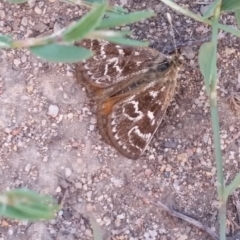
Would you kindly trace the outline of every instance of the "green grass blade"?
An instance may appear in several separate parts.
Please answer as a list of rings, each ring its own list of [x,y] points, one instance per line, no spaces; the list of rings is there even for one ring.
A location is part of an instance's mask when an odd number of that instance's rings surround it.
[[[120,14],[121,13],[128,13],[128,10],[123,8],[124,7],[118,6],[111,6],[113,7],[113,11],[116,13]]]
[[[140,41],[127,38],[123,37],[104,37],[104,39],[110,42],[112,42],[116,44],[118,44],[130,46],[148,46],[149,44],[149,42],[144,42]]]
[[[212,16],[213,16],[214,10],[217,5],[221,0],[217,0],[213,2],[209,5],[207,10],[203,16],[204,19],[206,19]]]
[[[132,23],[139,21],[143,19],[149,18],[155,15],[153,11],[138,11],[140,12],[136,12],[128,14],[118,15],[112,16],[108,18],[102,20],[100,24],[97,28],[98,29],[103,29],[110,28],[118,26],[120,26]]]
[[[60,209],[59,206],[55,203],[54,199],[49,196],[41,195],[26,189],[14,189],[16,190],[9,191],[4,194],[0,195],[0,215],[6,217],[18,219],[38,220],[46,219],[50,219],[54,217],[56,211]]]
[[[27,0],[7,0],[7,2],[9,2],[11,4],[19,4],[24,3],[29,1]]]
[[[212,25],[212,21],[205,19],[199,15],[194,13],[189,10],[178,5],[171,0],[160,0],[164,3],[170,7],[177,12],[194,19],[197,21],[207,24]],[[234,35],[240,37],[240,31],[232,27],[227,26],[223,24],[219,24],[218,22],[218,28]]]
[[[95,220],[92,216],[90,216],[90,220],[91,226],[93,230],[93,239],[96,240],[103,240],[102,234],[101,230],[99,226]]]
[[[209,93],[212,76],[212,66],[214,51],[214,45],[210,42],[206,42],[201,46],[199,51],[198,60],[201,72],[204,77],[204,80],[207,92]]]
[[[224,194],[224,201],[228,201],[227,200],[229,196],[230,195],[238,188],[240,187],[240,173],[238,173],[229,185],[225,187]]]
[[[169,7],[182,14],[189,17],[201,22],[204,22],[204,18],[201,16],[190,11],[189,9],[185,8],[182,7],[177,4],[171,0],[161,0],[161,2],[162,2],[169,6]]]
[[[51,201],[52,198],[45,195],[44,196],[40,195],[37,193],[24,188],[19,188],[21,189],[16,189],[9,191],[6,192],[7,197],[11,200],[13,201],[17,201],[19,202],[20,200],[25,202],[28,201]]]
[[[232,11],[240,9],[240,1],[238,0],[223,0],[221,8],[221,11]]]
[[[27,220],[34,220],[41,219],[36,217],[37,218],[32,219],[32,216],[30,219],[28,213],[26,213],[22,211],[11,206],[5,206],[1,204],[0,205],[0,216],[1,216],[14,219]]]
[[[110,37],[121,37],[131,34],[131,31],[120,31],[104,30],[96,30],[92,32],[88,35],[87,39],[88,38],[93,39],[104,39]]]
[[[75,63],[89,58],[92,56],[92,52],[87,49],[80,47],[67,45],[51,44],[49,45],[45,45],[41,46],[31,47],[30,50],[33,54],[43,59],[47,60],[51,62],[71,63]]]
[[[230,27],[226,25],[220,24],[218,22],[218,28],[220,28],[220,29],[232,34],[238,37],[240,37],[240,31],[238,29],[231,27]]]
[[[43,211],[42,212],[38,211],[33,212],[31,208],[27,207],[22,207],[16,208],[11,206],[7,206],[3,207],[0,203],[0,216],[1,216],[14,219],[27,220],[49,220],[53,218],[54,218],[56,210],[55,207],[53,210],[51,207],[47,208]]]
[[[238,28],[240,28],[240,9],[236,10],[235,11],[235,16]]]
[[[37,203],[39,204],[31,205],[20,205],[14,209],[20,211],[24,214],[25,219],[33,219],[31,220],[38,219],[51,219],[54,217],[56,210],[55,212],[55,208],[52,209],[51,206],[45,205],[41,203]]]
[[[99,5],[92,10],[78,21],[75,23],[70,27],[63,33],[63,39],[66,41],[75,41],[80,40],[90,32],[94,30],[100,23],[104,15],[107,5],[108,4],[104,3]]]
[[[105,0],[85,0],[85,2],[88,2],[92,4],[95,3],[100,4],[106,2]]]
[[[12,39],[10,36],[6,35],[4,35],[0,34],[0,48],[10,48],[11,47]]]

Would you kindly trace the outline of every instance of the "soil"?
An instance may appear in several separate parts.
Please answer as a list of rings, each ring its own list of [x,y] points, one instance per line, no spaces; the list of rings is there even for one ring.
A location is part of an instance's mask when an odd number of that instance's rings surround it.
[[[103,231],[103,239],[122,240],[134,240],[138,239],[151,240],[200,240],[211,239],[209,235],[188,223],[171,216],[161,208],[151,203],[151,198],[160,201],[172,209],[198,220],[218,234],[218,204],[216,188],[216,173],[209,106],[204,87],[203,79],[199,71],[197,59],[198,47],[188,46],[182,49],[185,61],[179,77],[177,93],[161,125],[146,152],[139,160],[135,161],[124,158],[102,140],[97,129],[94,103],[89,100],[81,86],[76,83],[74,72],[74,64],[54,64],[43,61],[30,54],[28,49],[1,51],[0,85],[0,175],[0,191],[21,187],[26,187],[40,193],[53,195],[62,205],[62,209],[53,220],[44,222],[15,221],[2,218],[0,222],[0,239],[16,240],[93,239],[93,234],[89,218],[90,213]],[[239,171],[240,153],[239,115],[235,114],[229,106],[227,99],[231,92],[239,91],[240,85],[239,71],[240,67],[239,52],[239,41],[236,37],[222,32],[218,50],[219,56],[218,68],[219,74],[219,106],[221,129],[221,145],[223,152],[226,185],[230,182]],[[44,1],[31,1],[31,8],[28,4],[12,5],[0,2],[0,33],[11,34],[16,39],[36,37],[68,25],[72,20],[80,17],[86,12],[85,8],[53,0]],[[174,45],[171,35],[171,30],[165,12],[171,13],[177,43],[195,41],[211,35],[210,28],[174,12],[159,1],[121,0],[112,4],[121,4],[130,11],[148,9],[155,9],[156,17],[123,28],[131,29],[135,38],[150,41],[152,46],[160,51]],[[239,229],[239,219],[233,199],[230,197],[228,204],[228,236],[234,236]],[[188,0],[176,2],[198,14],[205,9],[203,4]],[[220,19],[224,24],[235,25],[234,15],[226,14]],[[138,191],[144,192],[145,196],[139,196]]]

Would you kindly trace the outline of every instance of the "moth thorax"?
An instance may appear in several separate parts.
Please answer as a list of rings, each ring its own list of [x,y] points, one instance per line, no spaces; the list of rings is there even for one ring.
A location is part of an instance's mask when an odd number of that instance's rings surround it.
[[[172,61],[167,59],[165,59],[167,60],[163,62],[158,64],[156,69],[158,73],[159,72],[162,72],[169,68],[172,64]]]

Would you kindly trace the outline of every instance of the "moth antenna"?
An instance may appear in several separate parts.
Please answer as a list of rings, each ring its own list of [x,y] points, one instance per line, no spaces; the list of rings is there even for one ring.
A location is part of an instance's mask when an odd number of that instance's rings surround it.
[[[176,40],[174,32],[174,28],[173,27],[171,15],[168,13],[166,13],[167,17],[168,20],[171,28],[171,35],[173,39],[173,42],[175,50],[175,54],[177,55],[178,54],[177,51],[177,47]]]

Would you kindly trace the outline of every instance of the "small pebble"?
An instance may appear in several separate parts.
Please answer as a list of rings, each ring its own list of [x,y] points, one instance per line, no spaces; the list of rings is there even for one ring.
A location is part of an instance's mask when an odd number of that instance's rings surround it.
[[[188,157],[187,153],[181,153],[177,155],[177,160],[181,162],[186,162],[188,158]]]
[[[89,129],[90,131],[94,131],[95,127],[95,125],[90,125]]]
[[[90,229],[86,229],[85,234],[85,235],[90,236],[92,236],[92,231]]]
[[[95,117],[91,117],[90,120],[91,125],[92,124],[96,124],[97,123],[97,119]]]
[[[145,170],[145,174],[148,178],[150,176],[152,172],[151,169],[147,169]]]
[[[0,19],[5,19],[5,17],[6,15],[4,10],[0,10]]]
[[[78,189],[82,189],[82,183],[80,182],[76,182],[75,185],[76,188]]]
[[[158,235],[157,234],[156,230],[149,230],[149,233],[152,238],[154,238]]]
[[[9,128],[6,128],[4,129],[5,133],[9,134],[13,131]]]
[[[35,13],[39,15],[43,12],[42,11],[39,7],[36,6],[34,9]]]
[[[92,191],[88,191],[90,192],[87,192],[86,196],[87,194],[87,198],[91,199],[92,195]]]
[[[58,113],[59,113],[59,109],[58,106],[54,105],[50,105],[48,109],[47,115],[48,114],[50,116],[54,118],[57,117]]]
[[[72,174],[72,170],[69,168],[65,168],[65,177],[67,178],[71,176]]]
[[[21,23],[23,26],[27,26],[28,25],[28,21],[27,17],[23,17],[21,21]]]
[[[26,87],[26,91],[29,93],[32,93],[34,89],[34,86],[32,85],[30,85]]]
[[[119,227],[121,224],[121,219],[117,218],[116,219],[114,222],[116,227]]]
[[[42,120],[41,125],[44,126],[45,126],[47,122],[44,118],[44,120]]]
[[[73,113],[69,113],[67,116],[69,120],[73,119]]]
[[[12,227],[8,229],[8,235],[11,235],[9,236],[13,235],[14,231]]]
[[[18,67],[21,63],[20,59],[14,59],[13,64],[14,62],[14,65]]]
[[[30,8],[33,8],[35,6],[36,0],[28,0],[28,4]]]
[[[29,172],[31,168],[31,164],[27,164],[25,168],[25,171],[28,172]]]
[[[21,62],[24,63],[27,61],[27,56],[26,55],[22,55],[21,58]]]
[[[168,148],[175,149],[177,147],[177,143],[170,141],[166,141],[165,143],[165,147]]]
[[[45,156],[42,161],[44,162],[48,162],[48,156]]]
[[[1,226],[4,227],[8,227],[9,225],[9,223],[7,221],[3,220],[1,220]]]
[[[111,219],[107,216],[106,215],[103,219],[104,222],[106,226],[110,225],[111,223]]]

